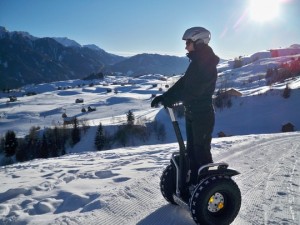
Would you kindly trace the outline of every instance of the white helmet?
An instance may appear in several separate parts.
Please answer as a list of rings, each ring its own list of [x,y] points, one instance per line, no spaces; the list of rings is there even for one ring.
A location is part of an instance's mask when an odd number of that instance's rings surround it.
[[[211,36],[210,32],[206,29],[202,27],[194,27],[187,29],[184,34],[182,38],[182,40],[186,40],[190,39],[191,40],[197,44],[200,43],[208,44],[210,40]]]

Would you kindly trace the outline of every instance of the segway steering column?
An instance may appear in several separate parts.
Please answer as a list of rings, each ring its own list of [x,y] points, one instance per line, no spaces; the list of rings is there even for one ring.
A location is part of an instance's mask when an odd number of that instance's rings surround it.
[[[173,108],[167,107],[168,112],[170,116],[172,123],[176,136],[179,146],[179,160],[175,160],[178,159],[178,153],[173,153],[172,157],[172,161],[174,164],[176,168],[176,194],[179,198],[183,194],[187,178],[188,178],[187,167],[187,158],[185,145],[182,136],[179,126],[178,122],[175,117]]]

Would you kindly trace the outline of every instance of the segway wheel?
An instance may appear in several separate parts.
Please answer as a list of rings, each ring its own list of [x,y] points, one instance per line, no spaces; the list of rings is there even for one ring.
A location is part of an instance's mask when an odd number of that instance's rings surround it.
[[[162,174],[160,182],[160,186],[161,192],[163,196],[166,200],[172,204],[176,205],[176,204],[173,198],[173,194],[177,193],[176,192],[176,172],[174,166],[175,165],[169,164],[165,169]]]
[[[196,187],[190,199],[190,208],[192,216],[194,220],[197,224],[206,225],[228,225],[233,222],[238,213],[240,209],[241,203],[241,194],[239,189],[237,185],[230,177],[218,175],[206,178]]]

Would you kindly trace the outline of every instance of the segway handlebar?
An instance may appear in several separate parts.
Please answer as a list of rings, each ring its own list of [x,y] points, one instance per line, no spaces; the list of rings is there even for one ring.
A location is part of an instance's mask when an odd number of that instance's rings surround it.
[[[172,122],[175,122],[176,120],[174,113],[174,112],[173,108],[169,107],[166,107],[170,116]]]
[[[176,136],[179,146],[182,151],[185,151],[185,147],[181,132],[179,126],[178,121],[176,119],[173,108],[169,107],[166,107],[166,108],[168,111],[168,113],[171,119],[173,126]]]
[[[179,126],[178,122],[176,119],[173,108],[169,107],[166,107],[167,110],[172,121],[172,123],[176,136],[179,146],[179,161],[175,161],[175,154],[172,155],[172,160],[176,168],[176,192],[177,196],[180,196],[183,191],[184,190],[187,173],[187,165],[186,150],[184,142]]]

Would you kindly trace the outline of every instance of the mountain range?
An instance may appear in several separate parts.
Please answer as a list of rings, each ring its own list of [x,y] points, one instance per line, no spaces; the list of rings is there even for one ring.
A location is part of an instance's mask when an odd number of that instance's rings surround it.
[[[0,27],[0,89],[9,88],[16,88],[28,84],[74,79],[81,79],[93,73],[99,73],[125,75],[135,76],[152,73],[158,73],[168,75],[183,73],[188,65],[188,59],[185,57],[181,57],[153,54],[141,54],[130,57],[124,57],[109,53],[95,45],[81,45],[75,41],[66,38],[48,37],[38,38],[33,36],[26,32],[15,31],[11,32],[7,31],[5,27]]]

